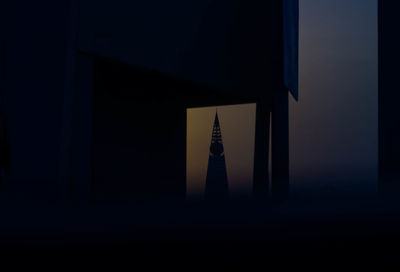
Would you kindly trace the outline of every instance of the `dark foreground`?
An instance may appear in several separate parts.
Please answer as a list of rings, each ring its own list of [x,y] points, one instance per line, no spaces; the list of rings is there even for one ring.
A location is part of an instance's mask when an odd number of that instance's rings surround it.
[[[396,201],[373,199],[329,201],[320,199],[291,201],[284,203],[257,202],[213,203],[168,202],[94,201],[89,203],[51,204],[45,201],[25,203],[8,201],[1,204],[1,265],[21,269],[37,267],[46,267],[56,271],[66,269],[72,271],[81,270],[96,271],[100,269],[111,271],[141,270],[140,265],[151,267],[160,266],[164,269],[171,265],[189,270],[201,267],[218,266],[222,268],[235,267],[251,268],[260,266],[264,268],[290,268],[298,269],[302,266],[311,267],[323,271],[330,268],[346,269],[350,266],[356,269],[373,267],[379,269],[398,265],[400,258],[400,206]]]

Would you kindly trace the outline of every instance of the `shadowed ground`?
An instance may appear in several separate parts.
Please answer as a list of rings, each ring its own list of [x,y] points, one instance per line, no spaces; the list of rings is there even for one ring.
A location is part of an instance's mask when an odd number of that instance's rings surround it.
[[[282,204],[263,202],[234,202],[209,205],[203,202],[143,202],[115,201],[74,204],[45,205],[48,203],[19,203],[8,201],[1,213],[0,245],[4,253],[3,257],[7,263],[15,265],[50,265],[55,268],[76,267],[86,267],[95,270],[103,266],[137,268],[138,263],[150,266],[169,264],[180,265],[191,264],[208,265],[212,263],[224,266],[236,265],[291,268],[301,265],[353,265],[357,266],[388,265],[397,261],[400,223],[400,204],[392,201],[375,199],[307,200],[302,199]]]

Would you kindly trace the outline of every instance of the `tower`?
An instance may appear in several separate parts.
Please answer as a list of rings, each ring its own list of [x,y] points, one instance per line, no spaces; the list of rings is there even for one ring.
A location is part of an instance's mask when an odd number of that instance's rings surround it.
[[[211,141],[207,173],[205,191],[205,198],[208,199],[219,200],[228,198],[229,192],[227,174],[226,168],[225,155],[223,146],[221,130],[218,117],[218,113],[216,113],[213,128]]]

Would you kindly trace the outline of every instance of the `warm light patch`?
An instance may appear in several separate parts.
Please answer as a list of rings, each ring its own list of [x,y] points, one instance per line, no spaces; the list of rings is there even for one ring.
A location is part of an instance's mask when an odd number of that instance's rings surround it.
[[[212,107],[192,108],[187,110],[187,175],[187,196],[190,198],[202,198],[204,194],[212,132],[216,111],[218,112],[224,150],[230,195],[234,197],[241,195],[250,196],[252,192],[254,156],[255,130],[256,104],[243,104],[236,105]]]

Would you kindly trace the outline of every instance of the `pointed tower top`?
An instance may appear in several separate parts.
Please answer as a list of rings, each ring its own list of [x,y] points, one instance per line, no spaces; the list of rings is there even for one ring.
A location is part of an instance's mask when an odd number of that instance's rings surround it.
[[[218,112],[216,109],[216,113],[214,123],[214,127],[218,126],[219,128],[219,123]]]
[[[222,138],[220,125],[219,120],[218,113],[216,112],[213,128],[212,133],[212,143],[221,143],[222,145]]]

